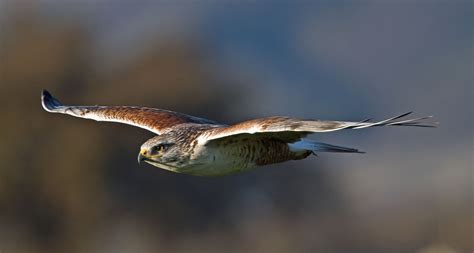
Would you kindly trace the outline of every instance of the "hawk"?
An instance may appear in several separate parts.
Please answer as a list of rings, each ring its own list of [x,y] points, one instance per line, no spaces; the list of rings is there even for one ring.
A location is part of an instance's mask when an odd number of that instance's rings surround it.
[[[47,91],[43,89],[42,96],[42,105],[45,110],[52,113],[60,113],[82,118],[100,121],[116,122],[136,126],[150,131],[158,135],[141,144],[138,160],[166,170],[198,176],[219,176],[248,170],[260,166],[294,160],[300,160],[318,152],[364,153],[356,149],[338,146],[314,141],[304,138],[313,133],[324,133],[347,129],[360,129],[378,126],[400,126],[433,127],[436,123],[428,123],[424,121],[432,116],[410,119],[404,119],[410,112],[378,122],[371,122],[367,120],[356,122],[317,120],[304,120],[281,116],[255,119],[246,121],[232,125],[221,124],[214,121],[167,110],[151,108],[130,106],[73,106],[63,105]]]

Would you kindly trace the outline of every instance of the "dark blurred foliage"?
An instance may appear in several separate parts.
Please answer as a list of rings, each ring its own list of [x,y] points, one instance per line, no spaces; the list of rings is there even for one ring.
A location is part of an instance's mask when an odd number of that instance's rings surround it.
[[[127,126],[103,124],[48,115],[40,108],[38,97],[42,88],[48,88],[56,94],[62,94],[61,99],[79,104],[137,104],[176,110],[219,120],[223,120],[231,105],[243,97],[237,89],[223,88],[217,84],[220,80],[212,74],[197,46],[183,41],[168,41],[148,50],[115,73],[99,73],[94,70],[94,63],[87,54],[88,34],[73,24],[53,24],[43,22],[33,15],[17,14],[13,13],[5,26],[1,60],[2,78],[2,94],[6,95],[3,100],[2,115],[7,123],[2,125],[2,159],[0,202],[4,234],[17,230],[22,231],[17,242],[1,242],[14,246],[27,238],[27,249],[46,251],[71,251],[84,248],[84,241],[94,240],[94,234],[101,230],[107,231],[118,223],[138,223],[150,239],[158,235],[156,243],[160,248],[175,247],[180,237],[192,237],[215,230],[223,230],[215,236],[231,233],[223,240],[240,240],[239,223],[245,220],[247,214],[233,213],[245,210],[266,212],[265,200],[246,200],[247,207],[234,206],[237,198],[254,188],[261,188],[272,197],[276,211],[273,215],[288,217],[299,214],[306,204],[298,196],[305,191],[321,194],[321,204],[335,209],[334,192],[325,180],[327,176],[311,178],[282,171],[271,180],[261,172],[216,179],[206,179],[174,174],[147,166],[139,168],[134,158],[141,143],[154,135]]]
[[[0,252],[415,252],[469,252],[472,248],[472,210],[463,206],[459,209],[443,208],[448,212],[438,213],[429,205],[414,210],[406,203],[394,203],[383,211],[376,209],[368,217],[355,211],[353,199],[334,171],[338,165],[326,163],[329,159],[311,159],[271,166],[242,174],[219,178],[200,178],[175,174],[146,165],[138,166],[135,159],[139,146],[154,134],[125,125],[102,123],[46,113],[39,104],[40,90],[46,88],[68,104],[138,105],[169,109],[228,123],[245,118],[261,116],[259,111],[254,112],[245,107],[249,95],[265,98],[262,90],[243,83],[246,78],[224,77],[209,60],[209,49],[198,40],[182,38],[157,38],[147,42],[139,53],[108,69],[98,65],[92,48],[90,31],[77,22],[57,22],[36,11],[34,5],[3,5],[0,39],[0,91],[2,95],[0,137]]]

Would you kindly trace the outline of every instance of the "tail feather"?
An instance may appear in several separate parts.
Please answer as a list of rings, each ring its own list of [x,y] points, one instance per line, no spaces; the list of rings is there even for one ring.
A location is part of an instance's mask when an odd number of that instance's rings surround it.
[[[327,152],[348,153],[366,153],[357,149],[339,146],[329,144],[325,143],[317,142],[309,140],[302,140],[297,142],[288,144],[290,148],[291,151],[296,152],[306,151],[321,152]]]

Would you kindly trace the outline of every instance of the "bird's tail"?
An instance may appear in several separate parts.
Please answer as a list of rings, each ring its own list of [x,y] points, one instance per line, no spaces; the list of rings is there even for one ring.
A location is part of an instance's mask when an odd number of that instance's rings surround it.
[[[318,152],[327,152],[348,153],[365,153],[365,152],[357,150],[357,149],[339,146],[323,143],[310,140],[303,139],[303,140],[293,143],[288,144],[290,151],[297,152],[307,151]]]

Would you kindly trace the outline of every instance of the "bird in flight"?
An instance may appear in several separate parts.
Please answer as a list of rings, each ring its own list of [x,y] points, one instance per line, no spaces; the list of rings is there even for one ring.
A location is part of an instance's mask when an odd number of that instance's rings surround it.
[[[360,129],[378,126],[399,126],[434,127],[435,123],[425,122],[432,116],[409,119],[401,119],[412,113],[407,113],[378,122],[370,122],[366,120],[359,122],[333,121],[323,120],[303,120],[280,116],[255,119],[242,122],[232,125],[221,124],[213,121],[167,110],[151,108],[130,106],[73,106],[63,105],[47,91],[43,89],[42,96],[42,106],[47,112],[67,114],[76,117],[101,121],[116,122],[136,126],[158,134],[141,145],[138,157],[138,162],[146,162],[154,166],[170,171],[198,176],[218,176],[245,171],[256,167],[293,160],[300,160],[318,152],[364,153],[356,149],[338,146],[305,139],[307,135],[315,133],[323,133],[347,129]]]

